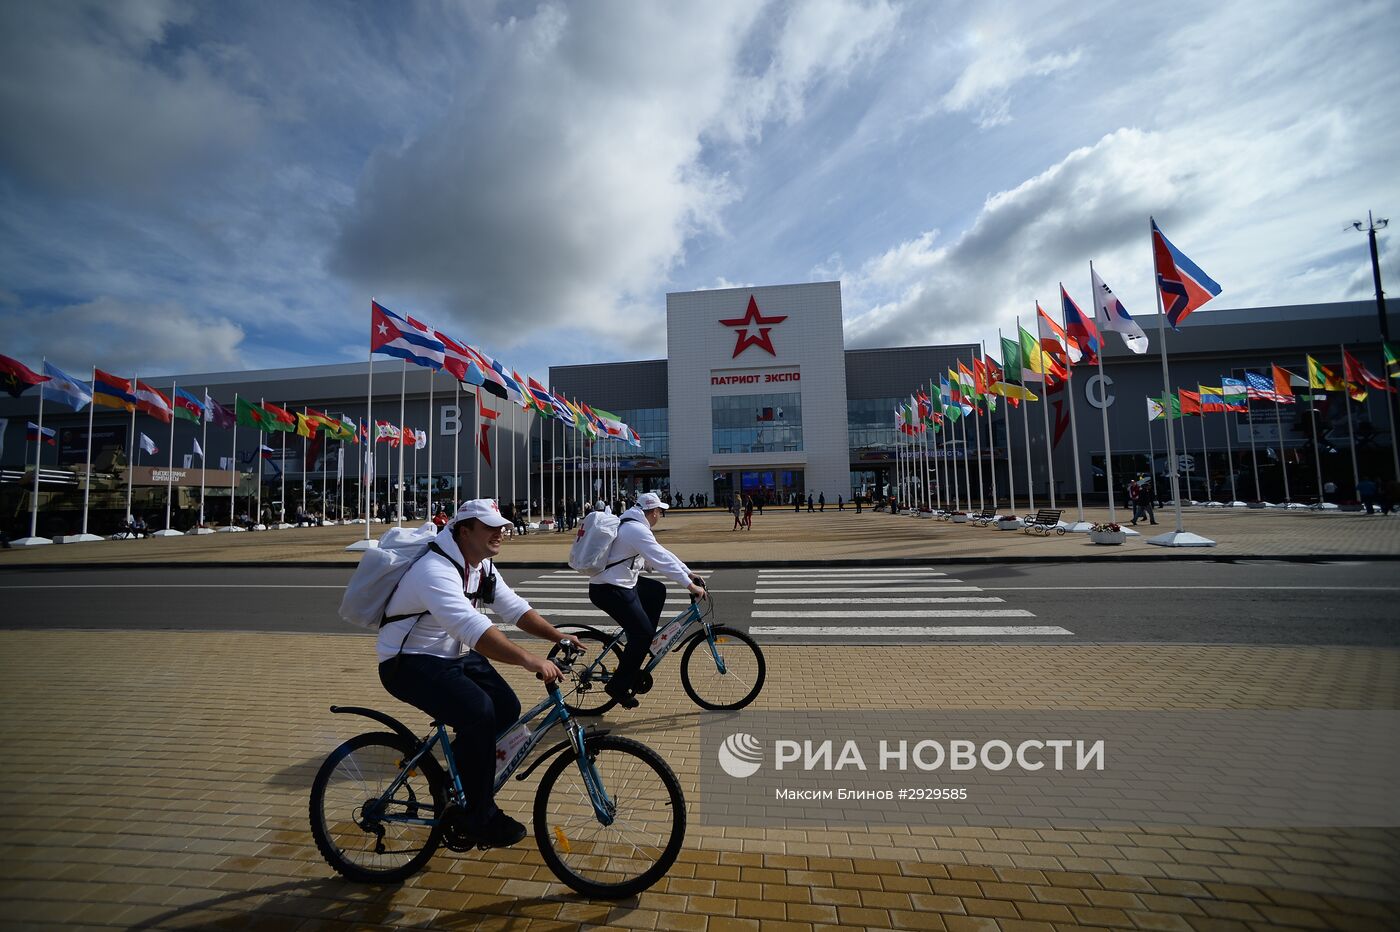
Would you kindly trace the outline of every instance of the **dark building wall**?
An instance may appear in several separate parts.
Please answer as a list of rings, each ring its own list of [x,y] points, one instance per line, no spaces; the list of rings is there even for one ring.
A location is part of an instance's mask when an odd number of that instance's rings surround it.
[[[943,346],[925,346],[854,350],[846,350],[845,358],[848,399],[868,399],[893,398],[907,395],[921,385],[926,386],[951,367],[955,367],[959,359],[970,366],[973,358],[980,356],[980,347],[974,344],[952,344]]]
[[[572,400],[578,399],[605,410],[660,408],[668,408],[667,363],[665,359],[614,363],[550,367],[551,388],[560,391]]]

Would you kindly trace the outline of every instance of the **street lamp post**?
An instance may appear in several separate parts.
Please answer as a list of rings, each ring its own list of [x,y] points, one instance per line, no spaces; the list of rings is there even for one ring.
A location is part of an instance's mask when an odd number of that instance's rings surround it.
[[[1352,227],[1358,231],[1365,230],[1368,234],[1370,255],[1381,338],[1384,343],[1389,343],[1390,339],[1384,293],[1382,287],[1376,231],[1388,227],[1388,219],[1374,217],[1372,212],[1368,211],[1368,219],[1365,225],[1360,221],[1352,221]],[[1395,393],[1387,390],[1384,394],[1391,426],[1391,442],[1396,478],[1400,481],[1400,439],[1396,435],[1396,425],[1400,422],[1400,418],[1397,414],[1397,399]]]

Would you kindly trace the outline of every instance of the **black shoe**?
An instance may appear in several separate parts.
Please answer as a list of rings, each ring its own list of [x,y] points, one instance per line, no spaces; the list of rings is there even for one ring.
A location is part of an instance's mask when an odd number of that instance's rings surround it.
[[[477,835],[477,847],[488,848],[510,847],[522,840],[527,834],[526,826],[499,810]]]
[[[605,692],[619,703],[624,709],[632,709],[639,706],[639,702],[633,695],[631,690],[616,687],[613,683],[609,683],[605,688]]]

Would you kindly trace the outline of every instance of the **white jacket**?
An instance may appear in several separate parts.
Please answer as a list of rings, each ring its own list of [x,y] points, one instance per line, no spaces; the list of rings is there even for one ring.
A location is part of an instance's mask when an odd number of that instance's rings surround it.
[[[643,511],[636,506],[625,511],[617,535],[610,547],[605,564],[617,564],[590,578],[590,584],[608,584],[635,589],[643,565],[672,579],[684,587],[690,585],[691,570],[672,553],[658,543]]]
[[[478,588],[483,569],[495,566],[489,559],[476,567],[466,567],[465,587],[462,574],[448,560],[458,567],[465,567],[465,560],[450,530],[446,528],[437,535],[436,543],[448,555],[448,559],[430,550],[407,571],[386,608],[387,617],[412,614],[417,616],[388,623],[381,628],[377,644],[378,660],[382,662],[399,654],[425,654],[454,660],[469,651],[493,623],[481,610],[488,610],[507,623],[514,624],[532,607],[508,587],[498,571],[494,603],[480,609],[465,596]]]

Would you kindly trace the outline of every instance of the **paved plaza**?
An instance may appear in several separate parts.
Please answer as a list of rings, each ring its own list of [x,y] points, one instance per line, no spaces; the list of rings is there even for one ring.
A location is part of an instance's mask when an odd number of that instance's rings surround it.
[[[661,882],[635,899],[614,903],[584,900],[555,880],[529,838],[513,849],[463,855],[440,850],[423,872],[397,887],[365,887],[339,880],[317,853],[307,828],[307,792],[319,762],[343,739],[374,727],[366,721],[328,713],[330,704],[370,704],[421,728],[423,715],[390,699],[376,680],[372,640],[355,633],[29,629],[0,630],[0,698],[5,708],[0,778],[5,800],[1,926],[12,928],[351,929],[413,926],[452,929],[808,929],[840,927],[969,930],[1133,929],[1226,930],[1293,928],[1386,930],[1400,927],[1400,829],[1253,829],[1069,822],[1051,829],[936,827],[731,828],[708,825],[698,810],[701,711],[681,692],[676,666],[665,666],[638,710],[609,712],[605,725],[657,748],[681,778],[693,811],[681,859]],[[1400,709],[1400,650],[1365,647],[1173,644],[1004,644],[796,645],[765,643],[769,680],[751,710],[1013,710]],[[822,515],[769,509],[750,532],[732,532],[727,514],[671,513],[661,538],[698,565],[868,558],[913,560],[933,568],[961,557],[985,560],[1202,556],[1160,550],[1136,540],[1122,547],[1094,547],[1078,535],[1047,539],[935,521],[828,510]],[[59,583],[63,572],[28,572],[23,564],[346,561],[342,548],[363,526],[48,547],[0,554],[4,584]],[[1400,550],[1400,520],[1351,514],[1197,513],[1186,526],[1221,541],[1211,557],[1395,556]],[[503,562],[560,564],[568,535],[534,534],[507,542]],[[201,592],[174,588],[168,595],[133,591],[131,599],[160,599],[163,614],[199,613]],[[523,819],[529,812],[539,773],[502,791],[502,806]],[[539,694],[539,684],[512,667],[503,671],[523,699]]]
[[[754,514],[752,531],[734,531],[732,516],[719,510],[669,510],[658,530],[659,539],[695,563],[822,561],[986,560],[991,561],[1140,558],[1343,557],[1391,558],[1400,556],[1400,515],[1191,507],[1185,510],[1185,529],[1217,541],[1213,548],[1163,548],[1146,544],[1147,537],[1175,528],[1171,509],[1158,509],[1156,528],[1142,522],[1137,529],[1143,534],[1119,546],[1093,545],[1084,534],[1042,535],[864,510],[858,516],[849,504],[843,512],[828,504],[825,512],[795,513],[790,505]],[[249,562],[276,563],[296,561],[356,563],[359,554],[344,552],[345,545],[365,536],[364,524],[355,525],[112,541],[0,551],[0,567],[36,564]],[[508,539],[499,563],[565,564],[573,534],[545,531]],[[1107,508],[1085,508],[1086,520],[1108,521]],[[1076,520],[1073,505],[1064,509],[1064,521]],[[375,524],[371,533],[377,537],[387,526]],[[1117,520],[1125,524],[1128,515],[1119,508]]]

